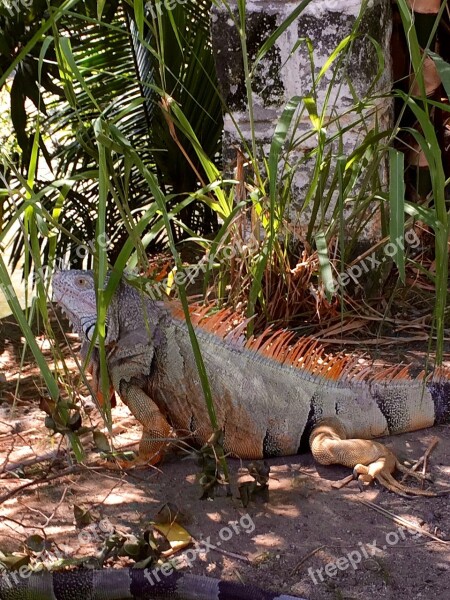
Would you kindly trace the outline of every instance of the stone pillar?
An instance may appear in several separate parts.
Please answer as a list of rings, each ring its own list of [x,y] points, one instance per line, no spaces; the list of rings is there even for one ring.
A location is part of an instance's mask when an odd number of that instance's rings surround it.
[[[359,30],[362,36],[355,41],[332,90],[329,104],[334,114],[344,114],[355,102],[354,95],[362,99],[372,86],[379,67],[377,54],[369,35],[379,44],[385,60],[385,68],[376,86],[377,91],[388,91],[391,85],[390,52],[391,21],[390,0],[313,0],[282,35],[258,66],[252,83],[255,118],[256,138],[266,157],[276,123],[286,103],[294,96],[303,96],[311,93],[312,79],[310,62],[305,42],[292,52],[300,38],[310,38],[313,48],[315,77],[338,45],[352,30],[365,3]],[[251,137],[240,42],[233,19],[222,6],[212,10],[211,18],[213,43],[220,86],[228,108],[247,141]],[[250,64],[262,44],[300,3],[281,0],[247,0],[247,42]],[[224,161],[235,160],[235,146],[240,144],[240,138],[230,114],[226,114],[224,124]],[[368,117],[368,128],[377,121],[380,129],[390,127],[392,117],[391,104],[385,99],[376,100],[377,116]],[[311,167],[299,169],[294,180],[294,204],[301,207],[313,166],[311,162]],[[361,124],[344,135],[344,152],[349,153],[362,139],[365,129]],[[327,91],[334,70],[332,67],[320,82],[317,91],[319,110]],[[310,130],[311,125],[306,110],[298,125],[300,132]],[[314,147],[318,139],[311,136],[304,146],[296,149],[298,155]],[[237,0],[228,0],[237,18]],[[351,122],[347,116],[340,120],[341,128]],[[350,78],[351,86],[345,81],[344,72]],[[374,227],[368,237],[376,236]],[[308,216],[307,210],[303,218]]]

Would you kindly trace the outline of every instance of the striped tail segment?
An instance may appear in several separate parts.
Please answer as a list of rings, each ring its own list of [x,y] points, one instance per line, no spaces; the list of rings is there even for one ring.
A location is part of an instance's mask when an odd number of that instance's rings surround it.
[[[160,570],[157,578],[149,569],[110,569],[106,570],[84,570],[34,574],[20,577],[19,573],[12,573],[0,578],[0,600],[143,600],[147,599],[158,600],[304,600],[304,599],[288,595],[282,595],[255,587],[216,579],[177,572],[162,575]]]
[[[427,382],[427,388],[433,400],[435,417],[435,424],[441,424],[450,422],[450,368],[446,367],[439,367],[434,370],[432,375]]]

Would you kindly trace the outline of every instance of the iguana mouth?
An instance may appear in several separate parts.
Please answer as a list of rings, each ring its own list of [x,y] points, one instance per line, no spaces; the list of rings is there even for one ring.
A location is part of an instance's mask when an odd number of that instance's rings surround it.
[[[77,319],[74,314],[70,311],[68,309],[64,308],[61,305],[59,306],[61,311],[67,318],[71,327],[76,328],[80,327],[77,323]]]
[[[54,289],[52,296],[53,301],[57,304],[60,310],[67,318],[69,322],[71,327],[77,331],[81,331],[81,324],[80,315],[74,312],[68,308],[64,302],[64,298],[65,294],[62,292],[58,292]],[[95,305],[90,308],[95,315],[96,313],[96,307]]]

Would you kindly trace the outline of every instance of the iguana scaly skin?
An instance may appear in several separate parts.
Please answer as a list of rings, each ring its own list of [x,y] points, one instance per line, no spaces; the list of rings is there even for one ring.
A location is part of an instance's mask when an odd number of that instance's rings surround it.
[[[208,309],[196,307],[190,310],[208,376],[219,424],[224,433],[224,451],[234,456],[247,459],[296,454],[309,440],[314,458],[322,464],[340,463],[354,469],[361,484],[375,479],[395,492],[434,495],[429,491],[410,488],[397,483],[390,474],[400,465],[391,451],[371,438],[415,430],[450,420],[450,384],[447,374],[442,368],[426,379],[423,373],[413,380],[405,367],[393,367],[378,373],[347,356],[325,357],[317,341],[307,338],[297,339],[293,332],[269,330],[258,337],[246,340],[242,332],[243,324],[236,326],[235,317],[227,309],[208,316]],[[109,306],[106,341],[108,370],[112,385],[143,427],[139,456],[151,462],[158,461],[172,427],[183,436],[189,434],[196,443],[203,444],[210,438],[212,431],[183,313],[176,302],[156,303],[125,282],[121,282]],[[86,354],[97,318],[94,283],[92,271],[59,271],[53,278],[53,296],[83,340],[82,355]],[[99,386],[98,353],[95,349],[89,366]]]
[[[222,581],[212,578],[175,572],[156,581],[146,576],[146,570],[136,569],[110,569],[102,571],[90,570],[34,574],[23,578],[17,573],[11,573],[7,576],[0,578],[0,600],[303,600],[296,597],[274,593],[251,586]]]

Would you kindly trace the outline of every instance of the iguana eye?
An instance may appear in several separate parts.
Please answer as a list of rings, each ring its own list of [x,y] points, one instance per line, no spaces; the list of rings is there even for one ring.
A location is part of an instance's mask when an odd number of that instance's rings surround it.
[[[78,277],[76,280],[77,287],[84,288],[88,287],[88,281],[86,278],[82,277]]]

